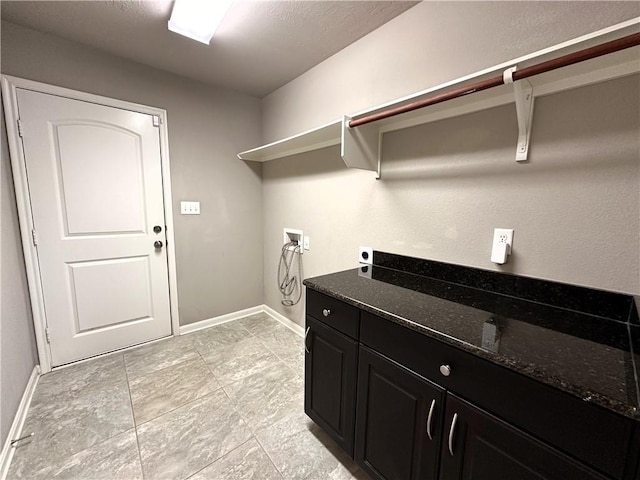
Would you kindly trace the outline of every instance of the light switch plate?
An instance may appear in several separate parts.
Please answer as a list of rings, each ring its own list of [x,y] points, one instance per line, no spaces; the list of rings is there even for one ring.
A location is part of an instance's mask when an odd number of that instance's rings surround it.
[[[190,201],[180,201],[181,209],[181,215],[200,215],[200,202]]]

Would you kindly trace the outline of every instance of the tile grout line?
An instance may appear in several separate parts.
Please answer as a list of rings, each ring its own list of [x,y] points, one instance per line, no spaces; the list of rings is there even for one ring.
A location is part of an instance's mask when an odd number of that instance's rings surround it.
[[[142,375],[134,376],[136,377],[131,378],[131,381],[135,381],[141,378],[153,375],[155,375],[168,369],[176,367],[188,362],[196,359],[188,359],[186,360],[182,361],[172,365],[165,367],[161,369],[149,372]],[[128,372],[127,374],[127,379],[128,377]],[[198,354],[197,350],[196,351]]]
[[[277,358],[287,367],[293,371],[297,376],[301,376],[299,372],[298,372],[283,359],[282,356],[277,353],[272,349],[261,339],[256,336],[255,338],[256,338],[263,344],[265,348],[271,352]]]
[[[65,456],[64,459],[67,460],[81,453],[90,449],[99,447],[110,440],[120,435],[122,435],[130,431],[132,429],[127,429],[122,431],[115,433],[91,445],[71,453]],[[122,363],[125,375],[125,380],[127,384],[127,389],[129,392],[130,403],[131,405],[131,400],[126,369],[124,363],[124,358]],[[135,418],[133,415],[133,407],[131,409],[133,424],[132,430],[136,428],[135,423]],[[112,387],[117,386],[117,382],[113,382],[113,384],[107,384],[108,387]],[[137,438],[137,432],[136,434],[136,440]],[[142,469],[142,463],[141,465],[141,471]]]
[[[203,356],[202,352],[196,347],[194,348],[200,358],[204,363],[207,368],[213,377],[220,386],[220,389],[224,390],[224,386],[215,374],[208,363]],[[254,338],[254,335],[247,329],[241,325],[240,327],[246,331],[249,335],[249,338]],[[237,319],[226,323],[231,323],[241,319]],[[214,326],[208,328],[216,327]],[[225,393],[226,395],[226,390]]]
[[[284,480],[284,474],[276,465],[272,458],[262,444],[256,435],[255,434],[253,435],[256,441],[271,463],[276,470],[281,476]]]
[[[181,361],[175,364],[156,370],[145,373],[132,378],[132,380],[157,373],[167,369],[186,362],[191,360],[187,358],[187,359]],[[197,352],[197,348],[190,344],[189,348],[192,349]],[[127,363],[125,357],[124,361],[125,369],[127,369]],[[127,370],[127,374],[128,374],[128,370]]]
[[[214,393],[215,391],[222,390],[224,391],[224,386],[222,383],[216,376],[209,365],[206,361],[202,356],[201,352],[196,348],[196,353],[197,351],[198,355],[213,378],[219,386],[219,388],[210,393]]]
[[[196,475],[212,465],[218,461],[229,455],[249,442],[254,438],[253,433],[252,436],[244,442],[223,455],[217,458],[210,463],[193,473],[184,479],[185,480],[192,478]]]
[[[298,372],[287,362],[279,355],[271,349],[265,344],[265,347],[288,368],[293,371],[296,376],[301,376],[299,372]]]
[[[224,389],[221,381],[219,381],[200,351],[197,346],[191,345],[190,348],[193,349],[197,356],[196,358],[189,359],[184,361],[147,374],[139,376],[131,380],[133,381],[143,377],[153,375],[168,369],[176,367],[185,363],[199,359],[201,360],[214,379],[219,385],[219,387],[211,392],[176,406],[157,416],[140,423],[140,426],[155,420],[184,406],[206,397],[220,390],[222,390],[228,398],[228,393]],[[253,336],[246,328],[242,327],[249,335],[251,339]],[[130,387],[129,384],[129,389],[132,406],[132,412],[133,410],[133,405]],[[137,434],[137,423],[134,416],[134,422],[136,426],[136,436]],[[214,328],[217,326],[215,325],[208,328]],[[240,414],[241,419],[246,422]],[[126,361],[125,363],[125,372],[126,370]],[[226,323],[232,323],[232,321]]]
[[[177,405],[162,413],[154,417],[144,421],[145,422],[140,422],[139,426],[145,425],[160,418],[181,408],[187,405],[203,399],[217,392],[222,389],[222,385],[221,387],[215,389],[208,393],[192,399],[187,401],[184,403]],[[136,422],[136,428],[138,425]],[[205,366],[207,366],[205,361]],[[214,378],[215,381],[215,375]]]
[[[130,382],[125,360],[123,355],[123,364],[125,372],[125,376],[127,381],[127,387],[128,389],[131,408],[131,412],[133,420],[134,426],[134,430],[136,438],[136,444],[138,452],[138,458],[140,463],[140,467],[143,479],[145,478],[144,464],[142,460],[140,444],[138,434],[138,426],[134,411]]]

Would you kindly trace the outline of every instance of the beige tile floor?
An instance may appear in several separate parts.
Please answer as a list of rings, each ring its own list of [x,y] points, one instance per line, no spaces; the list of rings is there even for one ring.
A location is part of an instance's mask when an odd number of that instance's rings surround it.
[[[363,479],[368,477],[303,413],[303,376],[304,354],[302,338],[263,313],[189,334],[71,366],[40,377],[22,432],[36,434],[17,448],[8,475],[8,479],[188,479]]]

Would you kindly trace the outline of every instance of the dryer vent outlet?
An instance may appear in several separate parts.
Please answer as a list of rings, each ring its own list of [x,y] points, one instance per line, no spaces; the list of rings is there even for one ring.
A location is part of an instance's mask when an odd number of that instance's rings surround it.
[[[369,264],[369,265],[373,264],[373,248],[371,247],[359,247],[359,263],[365,264]]]

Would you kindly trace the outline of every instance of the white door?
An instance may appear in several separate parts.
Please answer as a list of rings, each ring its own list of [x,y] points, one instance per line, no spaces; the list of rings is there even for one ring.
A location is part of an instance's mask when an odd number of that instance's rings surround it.
[[[18,89],[18,104],[32,212],[37,242],[37,252],[51,355],[52,367],[102,353],[169,335],[171,330],[159,131],[150,115],[22,89]]]

